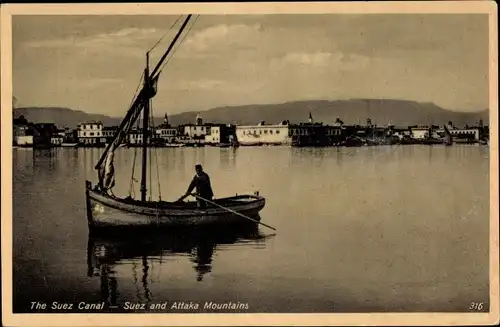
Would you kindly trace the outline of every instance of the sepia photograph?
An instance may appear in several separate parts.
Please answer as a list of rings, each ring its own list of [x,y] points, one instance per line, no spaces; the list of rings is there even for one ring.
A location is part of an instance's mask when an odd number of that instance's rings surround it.
[[[462,2],[350,3],[234,3],[1,5],[2,72],[2,284],[4,325],[273,325],[286,324],[323,325],[457,325],[498,323],[498,163],[497,18],[495,3],[487,1]]]

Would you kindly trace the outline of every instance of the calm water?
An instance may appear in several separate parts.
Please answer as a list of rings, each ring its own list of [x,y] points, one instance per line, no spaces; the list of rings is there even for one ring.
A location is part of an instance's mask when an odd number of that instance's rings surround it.
[[[170,308],[174,301],[198,303],[202,312],[205,302],[247,304],[249,309],[229,312],[351,312],[384,311],[467,311],[471,302],[489,302],[488,250],[489,226],[489,149],[481,146],[434,147],[430,146],[398,146],[392,147],[305,149],[270,147],[229,149],[209,148],[159,149],[153,155],[153,196],[158,197],[157,159],[162,200],[174,200],[184,193],[194,173],[193,165],[200,162],[210,174],[216,198],[259,190],[268,200],[261,215],[264,222],[278,229],[276,233],[262,226],[256,231],[201,232],[189,236],[179,232],[94,239],[89,238],[85,213],[84,184],[86,179],[96,181],[94,165],[103,149],[13,150],[14,188],[14,312],[30,312],[30,301],[46,302],[97,303],[105,301],[123,311],[126,302],[147,304],[168,302],[168,308],[156,312],[185,312]],[[116,195],[128,196],[135,149],[119,149],[115,157],[117,176]],[[139,183],[135,183],[135,193],[139,195]],[[139,168],[134,174],[139,180]]]

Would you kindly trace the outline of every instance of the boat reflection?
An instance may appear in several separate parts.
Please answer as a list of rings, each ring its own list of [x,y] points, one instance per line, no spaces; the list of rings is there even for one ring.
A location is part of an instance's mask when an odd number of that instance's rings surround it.
[[[174,260],[165,261],[169,258],[177,256],[187,257],[193,264],[193,268],[196,273],[196,280],[201,282],[206,274],[211,272],[213,261],[214,253],[223,247],[244,245],[256,248],[262,248],[266,246],[266,241],[275,234],[266,235],[261,232],[257,224],[249,224],[221,227],[208,227],[187,229],[183,228],[164,230],[165,229],[132,232],[127,230],[89,235],[87,253],[87,277],[100,277],[101,296],[107,307],[118,309],[118,285],[116,267],[126,263],[132,267],[132,274],[133,283],[136,287],[136,299],[147,304],[152,301],[150,287],[152,267],[156,265],[175,264]]]

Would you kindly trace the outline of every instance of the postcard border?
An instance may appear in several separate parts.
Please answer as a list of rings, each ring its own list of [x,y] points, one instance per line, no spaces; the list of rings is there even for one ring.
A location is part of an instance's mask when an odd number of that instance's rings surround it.
[[[498,61],[497,18],[496,3],[491,1],[432,1],[416,2],[403,2],[271,3],[181,3],[159,4],[5,4],[1,6],[0,26],[1,38],[1,112],[2,130],[1,145],[2,165],[1,169],[2,193],[2,303],[3,323],[7,326],[15,325],[32,326],[48,325],[59,326],[80,325],[85,324],[99,326],[117,326],[125,324],[131,326],[143,326],[163,325],[178,326],[201,325],[206,326],[229,325],[240,326],[245,325],[308,325],[466,325],[499,324],[499,245],[498,241],[499,225],[498,194]],[[487,313],[368,313],[344,314],[340,313],[302,314],[139,314],[12,314],[12,132],[12,19],[12,15],[93,15],[98,14],[105,15],[138,14],[151,15],[188,13],[188,11],[198,14],[227,14],[342,13],[346,14],[415,13],[483,13],[489,15],[490,39],[489,53],[490,67],[489,89],[490,93],[490,145],[490,295],[491,311]]]

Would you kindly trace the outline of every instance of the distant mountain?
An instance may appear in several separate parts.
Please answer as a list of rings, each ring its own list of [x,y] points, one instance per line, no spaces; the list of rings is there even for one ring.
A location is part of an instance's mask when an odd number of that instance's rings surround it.
[[[389,122],[399,126],[406,126],[416,124],[432,124],[441,125],[451,120],[456,126],[473,125],[481,119],[488,125],[489,113],[488,109],[471,113],[457,112],[444,109],[432,103],[423,103],[412,101],[385,99],[352,99],[331,101],[321,100],[288,102],[280,104],[249,105],[228,107],[219,107],[204,111],[195,111],[169,116],[170,123],[174,125],[194,122],[198,112],[205,122],[219,123],[256,124],[261,121],[271,124],[287,120],[297,123],[307,121],[311,112],[314,121],[332,124],[338,116],[346,124],[364,123],[368,117],[377,125],[387,125]],[[14,109],[14,117],[25,116],[29,121],[38,122],[52,122],[61,127],[75,128],[78,123],[85,121],[102,121],[105,126],[118,125],[122,119],[103,115],[91,114],[65,108],[44,108],[30,107]],[[155,124],[159,124],[163,121],[163,117],[155,119]]]
[[[15,119],[22,115],[30,122],[39,123],[55,123],[57,127],[62,128],[67,127],[75,129],[80,122],[91,121],[102,121],[105,126],[107,125],[111,126],[119,124],[121,118],[115,118],[98,114],[90,114],[79,110],[75,110],[67,108],[53,107],[26,107],[22,108],[17,108],[13,110],[13,115]]]
[[[489,117],[489,109],[471,113],[457,112],[444,109],[432,103],[421,103],[412,101],[376,99],[352,99],[331,101],[322,100],[289,102],[280,104],[260,105],[250,105],[230,107],[220,107],[201,112],[186,112],[169,117],[172,124],[178,124],[194,121],[198,113],[203,117],[204,121],[208,122],[237,123],[241,125],[250,124],[255,124],[262,120],[270,124],[280,122],[287,119],[295,123],[307,121],[311,112],[314,121],[332,124],[338,116],[346,124],[353,124],[364,123],[369,117],[375,125],[386,125],[391,122],[396,125],[405,126],[417,124],[443,124],[451,120],[455,125],[460,126],[467,124],[474,124],[481,119],[487,124]]]

